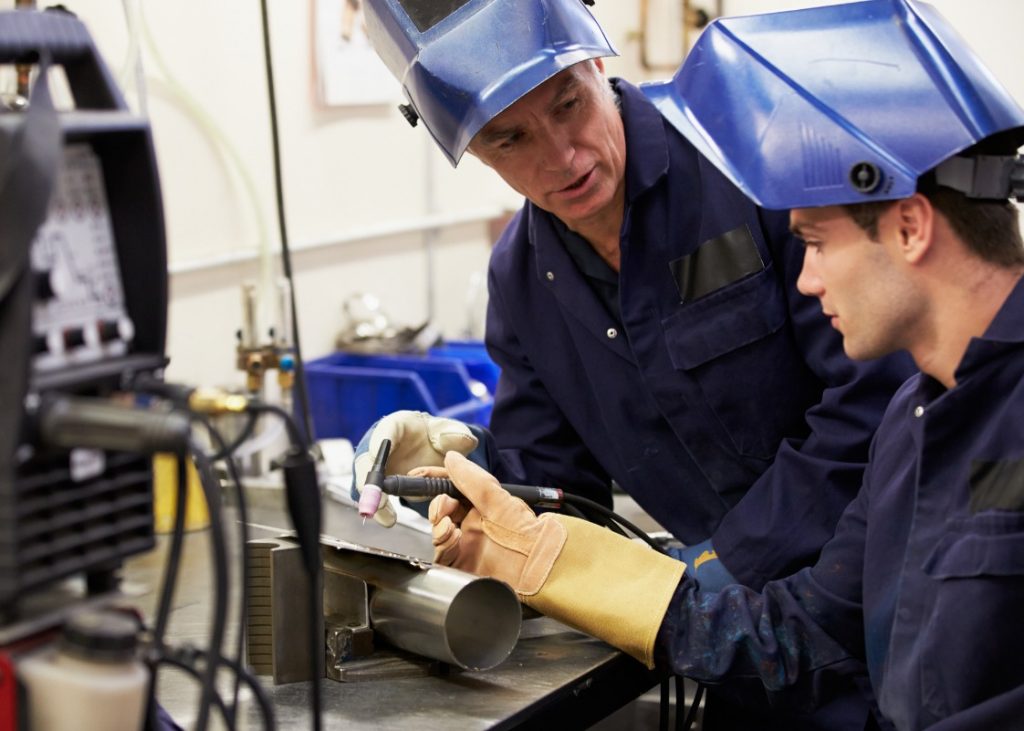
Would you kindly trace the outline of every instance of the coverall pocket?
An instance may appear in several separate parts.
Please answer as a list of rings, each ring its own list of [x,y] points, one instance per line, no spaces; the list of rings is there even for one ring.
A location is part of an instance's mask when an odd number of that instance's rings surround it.
[[[1020,630],[1021,609],[1024,605],[1024,512],[990,511],[950,521],[948,532],[941,538],[922,568],[934,582],[934,606],[922,635],[921,679],[923,704],[940,718],[1024,684],[1024,634]]]
[[[785,297],[770,264],[766,269],[682,306],[661,322],[672,366],[693,377],[699,385],[704,398],[741,455],[767,460],[773,457],[782,439],[795,433],[803,421],[804,405],[793,403],[803,399],[794,395],[791,388],[794,376],[806,368],[783,329],[788,318]]]

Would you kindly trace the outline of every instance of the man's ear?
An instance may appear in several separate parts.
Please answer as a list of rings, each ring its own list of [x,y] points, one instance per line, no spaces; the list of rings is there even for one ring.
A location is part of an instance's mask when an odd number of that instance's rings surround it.
[[[601,74],[605,74],[605,69],[602,57],[597,57],[593,59],[593,61],[596,67],[601,73]]]
[[[936,211],[928,198],[918,192],[912,196],[899,201],[896,206],[896,224],[898,228],[900,250],[907,263],[916,264],[930,249],[933,239]]]

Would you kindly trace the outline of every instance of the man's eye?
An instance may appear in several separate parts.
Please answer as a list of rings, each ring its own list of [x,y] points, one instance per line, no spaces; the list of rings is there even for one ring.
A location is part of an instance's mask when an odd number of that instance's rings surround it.
[[[569,111],[575,108],[579,104],[579,99],[574,97],[565,101],[562,105],[562,110]]]

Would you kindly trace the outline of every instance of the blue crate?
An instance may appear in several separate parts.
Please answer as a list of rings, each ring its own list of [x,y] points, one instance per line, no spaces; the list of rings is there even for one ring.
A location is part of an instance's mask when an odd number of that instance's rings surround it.
[[[457,359],[464,363],[471,378],[477,380],[486,386],[488,392],[493,395],[496,389],[500,369],[490,357],[484,344],[479,341],[448,341],[442,345],[429,349],[429,355]]]
[[[387,414],[400,409],[418,410],[483,426],[488,425],[493,401],[493,390],[497,380],[497,367],[490,360],[481,344],[456,342],[433,349],[426,355],[366,355],[338,352],[305,364],[314,429],[318,438],[345,437],[355,444],[376,420]],[[485,391],[476,382],[487,386]]]

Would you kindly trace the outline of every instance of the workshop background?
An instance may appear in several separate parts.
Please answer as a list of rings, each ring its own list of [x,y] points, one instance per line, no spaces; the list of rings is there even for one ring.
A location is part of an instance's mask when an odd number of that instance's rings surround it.
[[[301,342],[306,359],[328,354],[343,323],[343,304],[358,293],[373,293],[394,322],[413,326],[428,320],[447,338],[482,337],[486,262],[502,215],[519,207],[521,199],[468,154],[456,172],[443,159],[422,127],[411,129],[396,107],[403,100],[396,82],[359,56],[358,21],[342,17],[348,0],[267,0],[280,138],[284,207],[294,263]],[[260,286],[262,331],[274,320],[273,284],[280,275],[280,245],[260,3],[255,0],[222,0],[212,3],[171,0],[64,0],[64,5],[84,20],[133,107],[152,118],[166,215],[171,279],[168,379],[226,387],[241,384],[245,375],[235,367],[236,333],[242,324],[242,283]],[[700,31],[692,27],[699,13],[733,15],[823,4],[796,0],[598,0],[592,10],[622,55],[607,62],[607,72],[635,82],[669,76]],[[934,4],[961,32],[1013,95],[1024,98],[1017,48],[1024,10],[1020,0],[934,0]],[[15,0],[0,0],[0,9],[14,8]]]

